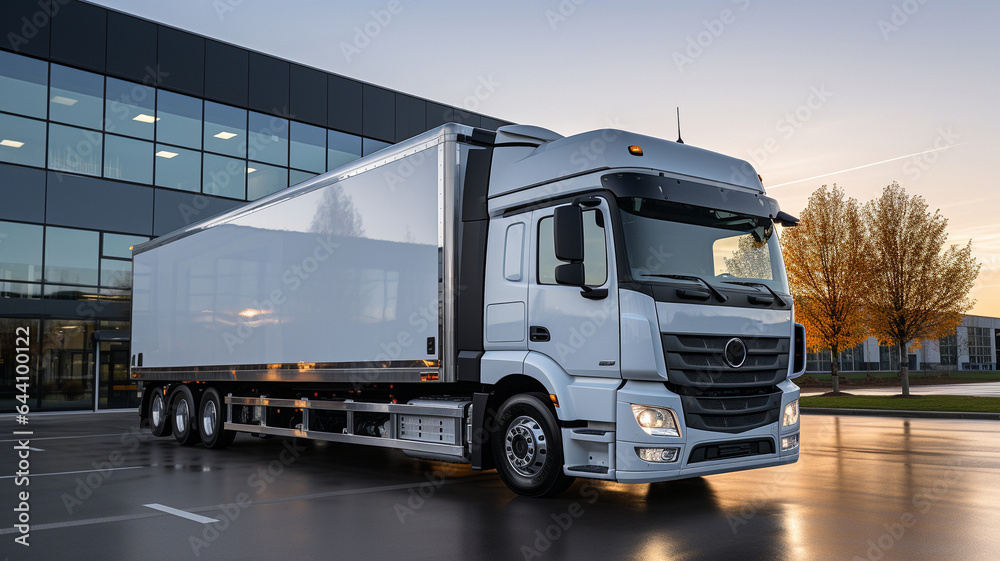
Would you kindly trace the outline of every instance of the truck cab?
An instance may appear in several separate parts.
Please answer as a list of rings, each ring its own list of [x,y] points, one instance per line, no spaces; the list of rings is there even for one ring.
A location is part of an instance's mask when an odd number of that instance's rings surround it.
[[[804,371],[804,331],[795,322],[775,224],[793,225],[795,221],[766,196],[758,176],[746,162],[681,144],[617,130],[601,130],[565,138],[536,127],[511,126],[497,131],[489,190],[489,228],[485,285],[483,383],[497,387],[514,375],[540,381],[559,427],[562,475],[628,482],[651,482],[791,463],[798,459],[798,388],[790,380]],[[501,429],[503,446],[494,446],[494,460],[508,485],[538,485],[539,459],[553,451],[543,445],[544,431],[532,432],[524,420]]]

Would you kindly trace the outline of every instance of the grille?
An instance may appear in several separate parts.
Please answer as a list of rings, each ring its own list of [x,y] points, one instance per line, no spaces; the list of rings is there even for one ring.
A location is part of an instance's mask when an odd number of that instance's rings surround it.
[[[723,359],[725,346],[733,336],[704,336],[661,334],[671,389],[680,394],[687,426],[691,428],[717,432],[738,433],[776,422],[779,416],[781,393],[775,386],[787,378],[790,344],[789,338],[761,338],[741,337],[747,348],[746,361],[738,368],[730,367]]]

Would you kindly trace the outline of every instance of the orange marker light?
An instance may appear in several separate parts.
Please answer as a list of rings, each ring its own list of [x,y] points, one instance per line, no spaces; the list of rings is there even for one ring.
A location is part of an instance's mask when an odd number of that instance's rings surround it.
[[[643,155],[643,151],[641,147],[637,145],[630,145],[628,148],[630,154],[637,156],[641,156]]]
[[[550,394],[549,397],[555,407],[559,408],[559,403],[556,395],[554,394]]]

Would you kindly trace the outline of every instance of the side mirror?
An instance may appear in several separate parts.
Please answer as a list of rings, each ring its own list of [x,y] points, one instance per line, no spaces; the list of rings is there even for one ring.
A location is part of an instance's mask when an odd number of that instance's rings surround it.
[[[583,262],[575,262],[560,265],[555,268],[555,279],[557,284],[581,287],[585,285],[585,268]]]
[[[584,244],[582,210],[580,206],[576,204],[555,208],[553,218],[554,247],[556,258],[561,261],[576,262],[582,262],[584,258]]]

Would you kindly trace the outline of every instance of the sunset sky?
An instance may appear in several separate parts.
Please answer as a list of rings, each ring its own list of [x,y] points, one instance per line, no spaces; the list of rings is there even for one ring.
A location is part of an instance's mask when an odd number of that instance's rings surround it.
[[[1000,193],[993,184],[1000,144],[1000,34],[996,33],[1000,4],[986,1],[882,0],[826,2],[767,2],[752,0],[599,2],[595,0],[512,0],[485,2],[285,0],[98,0],[99,4],[365,81],[516,122],[544,126],[565,135],[608,126],[666,138],[676,138],[674,107],[680,106],[683,137],[686,143],[750,160],[763,177],[766,189],[793,215],[802,210],[810,193],[821,185],[836,183],[864,203],[894,180],[949,218],[950,242],[964,244],[970,239],[982,268],[973,296],[978,300],[973,314],[1000,316]]]

